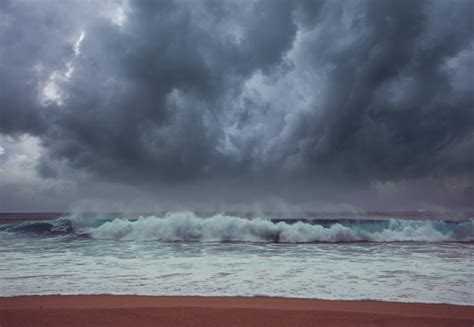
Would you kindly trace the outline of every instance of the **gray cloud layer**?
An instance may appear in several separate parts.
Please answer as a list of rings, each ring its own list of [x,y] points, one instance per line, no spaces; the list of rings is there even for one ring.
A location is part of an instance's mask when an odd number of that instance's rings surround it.
[[[472,200],[474,179],[474,118],[473,95],[474,56],[473,1],[199,1],[141,1],[111,2],[2,0],[0,6],[0,133],[6,135],[30,134],[39,137],[46,151],[38,168],[43,177],[57,178],[59,164],[84,172],[100,180],[154,189],[164,185],[200,185],[204,183],[228,183],[270,192],[273,186],[313,191],[331,184],[335,190],[385,182],[400,183],[412,180],[462,180],[462,189],[456,193],[456,205],[465,206]],[[110,18],[116,8],[123,8],[122,22]],[[76,42],[82,31],[85,35],[81,43]]]

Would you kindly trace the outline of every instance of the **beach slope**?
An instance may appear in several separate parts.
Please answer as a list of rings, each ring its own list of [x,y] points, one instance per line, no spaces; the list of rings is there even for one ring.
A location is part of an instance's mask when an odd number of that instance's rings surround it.
[[[141,296],[86,295],[82,296],[25,296],[0,298],[0,327],[19,326],[173,326],[346,326],[474,326],[474,306],[463,306],[440,304],[401,303],[369,301],[337,301],[259,297],[201,297]]]

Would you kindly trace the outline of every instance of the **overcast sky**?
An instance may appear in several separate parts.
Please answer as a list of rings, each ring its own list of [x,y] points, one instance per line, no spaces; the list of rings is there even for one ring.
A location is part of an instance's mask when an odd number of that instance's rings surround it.
[[[473,23],[474,1],[416,0],[341,1],[217,0],[190,1],[95,0],[0,0],[0,211],[68,210],[78,205],[111,209],[232,209],[261,207],[273,209],[287,206],[315,210],[386,209],[464,209],[474,207],[474,34]]]

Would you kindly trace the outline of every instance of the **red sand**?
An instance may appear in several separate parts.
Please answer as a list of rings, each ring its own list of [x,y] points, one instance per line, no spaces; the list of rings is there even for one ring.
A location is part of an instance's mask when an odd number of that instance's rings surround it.
[[[463,306],[439,304],[400,303],[368,301],[335,301],[257,297],[252,298],[238,297],[169,297],[96,295],[98,296],[29,296],[0,298],[0,327],[28,326],[186,326],[359,326],[474,326],[474,306]]]

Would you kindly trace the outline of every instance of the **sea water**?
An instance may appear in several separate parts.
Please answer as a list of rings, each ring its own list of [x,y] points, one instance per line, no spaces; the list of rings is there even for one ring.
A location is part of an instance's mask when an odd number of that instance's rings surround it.
[[[44,294],[121,294],[166,295],[273,296],[326,299],[368,299],[394,301],[466,304],[474,305],[474,220],[450,221],[431,219],[418,220],[396,219],[334,219],[328,220],[243,218],[219,214],[201,218],[190,212],[178,212],[159,217],[134,217],[115,219],[108,217],[65,217],[48,221],[30,221],[0,225],[0,296]]]

